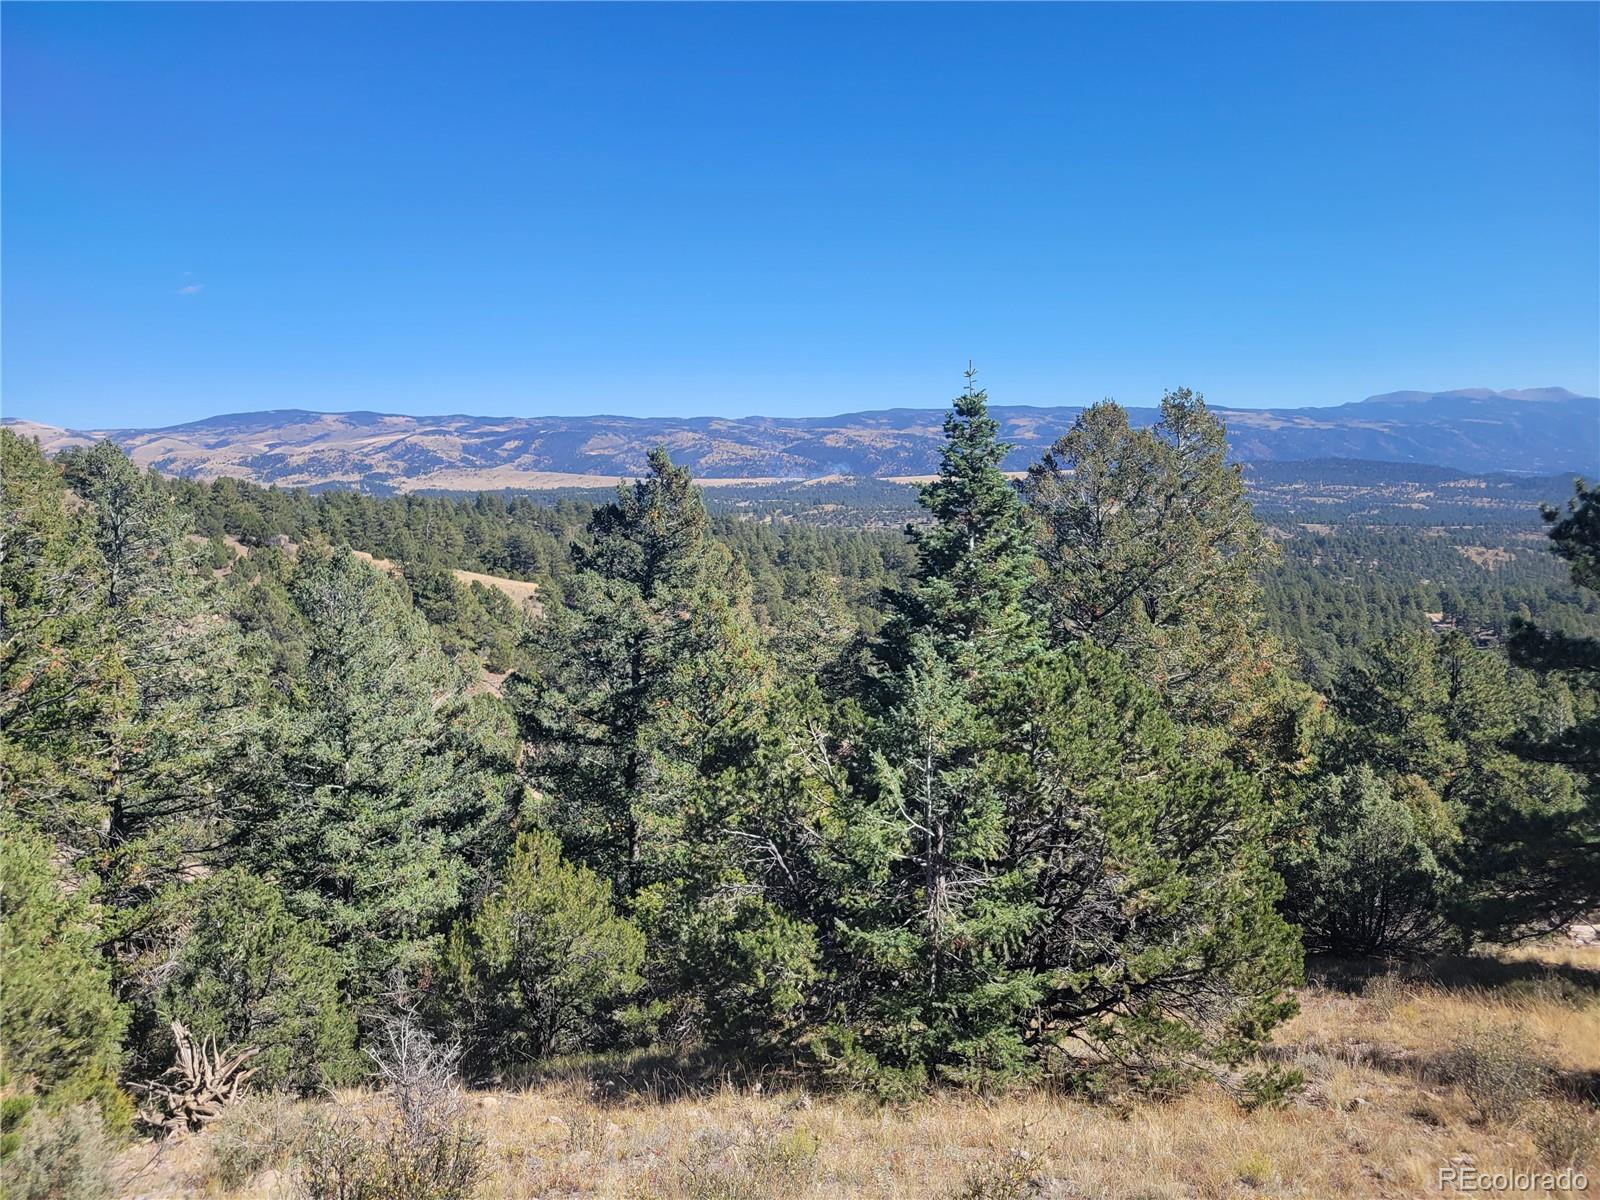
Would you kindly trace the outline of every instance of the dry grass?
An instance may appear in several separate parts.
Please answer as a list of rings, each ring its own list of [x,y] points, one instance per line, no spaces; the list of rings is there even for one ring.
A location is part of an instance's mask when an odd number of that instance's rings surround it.
[[[1493,958],[1460,959],[1394,973],[1323,969],[1302,995],[1303,1011],[1276,1038],[1270,1057],[1306,1072],[1306,1092],[1286,1108],[1248,1113],[1220,1090],[1205,1090],[1168,1104],[1093,1105],[1039,1091],[991,1100],[949,1093],[900,1109],[878,1107],[861,1098],[781,1087],[698,1082],[703,1078],[618,1060],[574,1064],[519,1092],[481,1093],[473,1101],[493,1162],[484,1200],[543,1197],[686,1200],[1046,1196],[1063,1198],[1402,1197],[1436,1195],[1439,1167],[1469,1161],[1484,1171],[1546,1171],[1575,1162],[1600,1179],[1600,948],[1551,944]],[[1505,1116],[1485,1120],[1475,1078],[1450,1075],[1465,1048],[1487,1041],[1534,1058],[1546,1093]],[[287,1194],[273,1175],[231,1193],[201,1181],[205,1135],[172,1148],[125,1195],[261,1197]],[[130,1164],[149,1159],[149,1147],[128,1152]],[[368,1101],[352,1093],[335,1101],[353,1107]]]
[[[1461,554],[1475,564],[1488,570],[1493,571],[1512,560],[1512,555],[1504,549],[1469,545],[1455,547]]]
[[[456,568],[452,573],[457,580],[468,586],[474,583],[499,590],[516,604],[529,606],[536,614],[542,610],[538,600],[538,585],[532,582],[522,581]],[[350,550],[352,556],[396,576],[401,573],[398,565],[391,560],[379,558],[366,551]]]
[[[476,583],[501,591],[516,604],[531,606],[536,612],[540,610],[538,599],[538,585],[532,582],[522,581],[460,569],[455,569],[452,574],[465,585]]]

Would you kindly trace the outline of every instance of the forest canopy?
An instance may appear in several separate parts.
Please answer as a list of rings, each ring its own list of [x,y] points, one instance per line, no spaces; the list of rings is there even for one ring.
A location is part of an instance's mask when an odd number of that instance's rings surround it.
[[[983,392],[969,383],[947,413],[942,465],[905,530],[838,529],[713,513],[687,470],[655,450],[644,475],[604,501],[362,496],[168,480],[141,471],[110,442],[44,458],[36,444],[1,430],[4,639],[0,668],[4,1008],[0,1028],[11,1127],[40,1112],[92,1102],[113,1129],[162,1119],[150,1085],[173,1063],[175,1028],[255,1052],[255,1087],[307,1092],[360,1079],[387,1014],[401,1006],[462,1047],[479,1078],[511,1078],[551,1056],[632,1044],[712,1054],[901,1097],[938,1085],[988,1090],[1045,1078],[1092,1092],[1114,1084],[1172,1092],[1203,1076],[1242,1087],[1248,1059],[1293,1008],[1305,953],[1414,957],[1551,930],[1600,904],[1596,491],[1581,486],[1549,531],[1571,583],[1515,579],[1431,617],[1407,586],[1339,599],[1341,558],[1393,543],[1457,564],[1455,550],[1354,528],[1324,535],[1318,559],[1297,559],[1257,517],[1218,420],[1193,392],[1168,393],[1158,425],[1136,430],[1113,403],[1092,408],[1017,482]]]

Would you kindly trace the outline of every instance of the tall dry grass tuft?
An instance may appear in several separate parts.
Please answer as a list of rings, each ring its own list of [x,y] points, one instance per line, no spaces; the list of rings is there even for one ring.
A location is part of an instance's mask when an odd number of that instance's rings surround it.
[[[1472,1028],[1441,1057],[1438,1069],[1446,1081],[1459,1085],[1473,1104],[1481,1121],[1509,1123],[1529,1112],[1543,1096],[1551,1078],[1540,1049],[1520,1024],[1494,1024],[1485,1022]]]
[[[260,1095],[248,1097],[228,1110],[207,1132],[201,1143],[203,1150],[200,1166],[194,1177],[197,1185],[223,1191],[241,1188],[263,1172],[281,1168],[289,1161],[305,1134],[306,1115],[302,1106],[286,1096]]]
[[[1552,1100],[1536,1106],[1527,1117],[1527,1124],[1536,1146],[1547,1165],[1553,1169],[1574,1168],[1581,1169],[1595,1165],[1600,1157],[1600,1114],[1591,1107],[1563,1100]]]

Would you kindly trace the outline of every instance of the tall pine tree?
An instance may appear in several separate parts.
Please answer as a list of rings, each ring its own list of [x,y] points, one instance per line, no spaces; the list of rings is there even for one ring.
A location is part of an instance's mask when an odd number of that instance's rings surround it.
[[[1225,428],[1197,394],[1183,388],[1163,396],[1160,420],[1152,427],[1134,429],[1124,408],[1108,401],[1088,408],[1030,471],[1024,485],[1029,510],[1037,524],[1044,567],[1038,592],[1054,647],[1084,639],[1117,651],[1164,695],[1180,717],[1197,728],[1197,749],[1243,751],[1245,757],[1261,757],[1252,747],[1274,742],[1292,760],[1304,755],[1294,724],[1310,698],[1288,686],[1275,642],[1265,631],[1258,575],[1276,557],[1276,549],[1252,511],[1238,466],[1228,464]]]
[[[294,915],[318,923],[343,957],[348,997],[364,1003],[388,987],[396,971],[411,977],[428,962],[475,879],[509,849],[520,800],[505,757],[494,752],[494,708],[478,705],[459,669],[444,655],[426,624],[396,583],[352,554],[304,548],[289,591],[310,639],[304,674],[272,707],[270,732],[253,754],[251,771],[234,814],[234,840],[239,861],[279,884]]]
[[[689,473],[658,449],[649,455],[649,472],[593,514],[586,543],[573,547],[574,574],[563,606],[535,636],[536,679],[515,679],[511,691],[530,750],[528,768],[566,853],[606,878],[650,939],[645,971],[657,1012],[679,1037],[721,1036],[744,1027],[752,1012],[793,1008],[812,956],[808,934],[783,918],[766,897],[762,811],[766,787],[751,769],[769,727],[775,695],[774,665],[751,615],[748,583],[725,546],[713,538],[700,494]]]
[[[1485,907],[1489,925],[1505,929],[1553,927],[1600,908],[1600,639],[1566,635],[1521,622],[1515,628],[1508,648],[1514,661],[1565,682],[1574,700],[1569,710],[1543,728],[1526,728],[1512,742],[1513,749],[1527,761],[1567,768],[1581,781],[1581,803],[1545,815],[1538,821],[1505,822],[1500,843],[1516,860],[1516,885]],[[1600,593],[1600,489],[1579,481],[1565,510],[1545,509],[1553,553],[1568,562],[1575,586]]]
[[[1298,970],[1293,935],[1272,909],[1279,888],[1266,854],[1267,811],[1258,786],[1225,763],[1193,763],[1160,699],[1129,680],[1113,654],[1087,649],[1048,652],[1028,602],[1035,562],[1017,495],[999,468],[1005,451],[982,392],[969,388],[948,419],[943,471],[923,493],[936,524],[917,534],[919,566],[881,648],[883,704],[866,737],[871,750],[822,831],[839,885],[829,954],[830,1012],[815,1044],[839,1068],[902,1087],[934,1076],[984,1086],[1055,1069],[1116,1063],[1169,1078],[1201,1062],[1237,1056],[1289,1009],[1281,991]]]

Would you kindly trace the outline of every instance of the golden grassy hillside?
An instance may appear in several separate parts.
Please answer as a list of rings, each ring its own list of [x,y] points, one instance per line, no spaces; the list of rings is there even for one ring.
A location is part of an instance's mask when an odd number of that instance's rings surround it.
[[[572,1064],[521,1090],[474,1093],[466,1102],[488,1143],[490,1168],[479,1195],[486,1198],[597,1197],[702,1200],[881,1197],[1065,1198],[1406,1197],[1471,1194],[1438,1188],[1439,1170],[1553,1173],[1565,1165],[1587,1170],[1591,1192],[1533,1187],[1516,1195],[1600,1195],[1600,947],[1561,943],[1490,957],[1451,960],[1398,971],[1323,970],[1302,992],[1302,1013],[1278,1032],[1270,1056],[1305,1072],[1308,1086],[1285,1107],[1247,1112],[1220,1090],[1204,1089],[1168,1103],[1140,1100],[1093,1104],[1040,1090],[996,1099],[945,1093],[903,1108],[881,1107],[861,1097],[692,1077],[670,1063],[616,1059]],[[278,1151],[311,1106],[256,1100],[208,1132],[162,1146],[147,1143],[124,1152],[125,1197],[261,1197],[294,1196],[294,1164]],[[360,1109],[374,1099],[352,1092],[320,1103]]]

